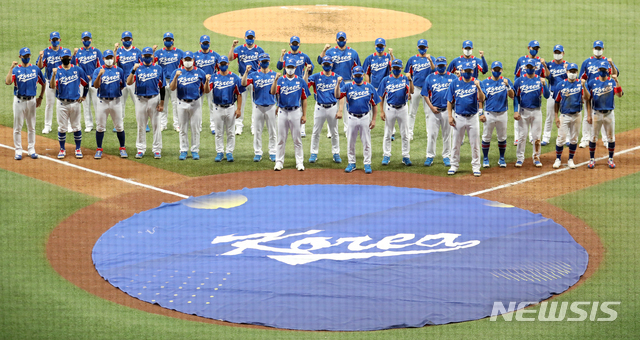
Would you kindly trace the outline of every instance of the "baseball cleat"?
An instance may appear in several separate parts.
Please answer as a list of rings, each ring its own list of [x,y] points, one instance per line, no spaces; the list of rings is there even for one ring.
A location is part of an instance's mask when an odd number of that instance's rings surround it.
[[[446,167],[450,167],[451,166],[450,159],[448,158],[443,158],[443,162]]]
[[[279,162],[277,162],[274,168],[275,171],[279,171],[283,169],[283,164]]]
[[[240,128],[236,128],[235,133],[237,135],[241,135],[242,133],[242,129]]]
[[[571,145],[570,142],[566,142],[565,145],[567,147],[569,147]]]
[[[556,169],[560,168],[562,164],[562,163],[560,158],[556,158],[556,159],[553,164],[553,168]]]
[[[215,135],[215,131],[213,128],[211,131],[212,136],[213,135]]]
[[[83,158],[83,153],[82,155],[81,149],[76,149],[75,152],[75,156],[78,160],[79,159]]]
[[[184,152],[180,152],[179,159],[180,160],[186,160],[187,156],[187,152],[185,150]]]
[[[112,131],[115,133],[116,132],[117,132],[116,128],[114,127]],[[71,131],[70,129],[69,131]]]
[[[161,130],[162,131],[168,130],[167,129],[167,125],[162,125]]]
[[[382,161],[381,164],[384,165],[388,165],[390,161],[390,157],[388,156],[384,156]]]
[[[103,150],[102,148],[98,148],[96,151],[95,156],[94,154],[94,159],[101,159],[103,154]]]
[[[227,153],[226,156],[227,162],[233,162],[234,160],[232,153]]]
[[[22,160],[22,155],[20,154],[15,154],[14,159],[17,160]]]
[[[42,134],[47,134],[51,132],[51,128],[50,127],[46,127],[42,130]]]
[[[148,124],[146,126],[146,130],[145,128],[146,132],[150,132],[150,128]]]
[[[39,156],[35,153],[33,153],[29,155],[32,159],[37,159],[38,157]]]
[[[262,158],[262,156],[260,155],[255,155],[253,159],[254,162],[260,162]]]
[[[317,154],[311,154],[311,155],[309,159],[309,163],[316,163],[317,159]]]
[[[574,169],[576,168],[576,166],[573,160],[574,159],[570,159],[569,158],[568,163],[569,168]]]
[[[609,168],[614,169],[616,166],[614,162],[613,158],[609,158],[608,160],[608,164]]]
[[[91,132],[92,131],[92,127],[86,127],[84,131],[85,132]]]
[[[330,130],[327,134],[327,138],[331,138],[331,135]]]
[[[605,148],[608,148],[608,141],[604,140],[603,139],[603,144]]]
[[[306,132],[302,131],[301,132],[301,138],[305,138],[306,136]],[[252,133],[253,135],[253,132]]]
[[[62,159],[65,158],[66,154],[66,150],[64,149],[60,149],[59,153],[57,157],[58,159]]]
[[[523,163],[523,161],[517,161],[514,166],[520,168],[518,167],[522,167]]]
[[[535,158],[533,161],[534,166],[537,167],[542,167],[542,163],[540,162],[539,158]]]
[[[297,164],[296,167],[297,170],[300,171],[304,171],[305,169],[304,165],[302,164]]]
[[[337,154],[333,154],[333,159],[335,163],[341,163],[342,161],[339,154],[335,153]]]
[[[499,167],[504,168],[508,167],[507,166],[506,162],[504,158],[505,157],[500,157],[498,162],[499,166]]]
[[[589,144],[589,142],[587,141],[581,141],[579,145],[579,148],[586,148]]]
[[[473,174],[475,177],[479,177],[481,176],[481,172],[479,171],[474,171]]]
[[[224,156],[224,154],[222,153],[217,153],[217,154],[214,160],[216,162],[221,162]]]
[[[135,158],[138,159],[142,159],[144,155],[144,153],[140,151],[136,153]]]
[[[174,130],[177,132],[180,132],[180,127],[178,126],[174,126]]]
[[[120,147],[119,152],[121,158],[128,158],[128,155],[126,151],[125,147]]]
[[[455,169],[452,167],[448,170],[447,174],[450,175],[454,175],[457,171],[457,169]]]
[[[392,134],[391,137],[391,141],[395,141],[395,134]]]
[[[161,159],[161,154],[160,152],[156,152],[155,154],[154,152],[154,158],[157,159]]]
[[[513,145],[516,146],[518,145],[518,140],[517,139],[515,140],[514,141]]]
[[[356,164],[354,163],[349,163],[347,167],[345,168],[345,172],[350,173],[354,171],[355,169],[356,171]]]
[[[594,169],[595,165],[596,162],[594,158],[591,158],[588,163],[588,168],[590,169]]]
[[[192,156],[192,159],[195,160],[199,160],[200,158],[199,153],[197,152],[191,152]]]
[[[484,167],[482,168],[488,168],[490,167],[490,163],[488,157],[484,157],[482,166]]]
[[[276,155],[272,154],[270,154],[269,157],[270,161],[275,162],[276,158]]]
[[[424,166],[428,166],[428,167],[432,166],[434,159],[432,158],[427,158],[424,163]]]
[[[365,174],[370,174],[372,173],[372,169],[370,164],[365,164],[364,167]]]
[[[402,163],[407,166],[412,166],[412,162],[411,162],[409,157],[403,157],[402,159]]]
[[[542,141],[541,144],[541,146],[545,146],[549,144],[550,143],[546,141]]]

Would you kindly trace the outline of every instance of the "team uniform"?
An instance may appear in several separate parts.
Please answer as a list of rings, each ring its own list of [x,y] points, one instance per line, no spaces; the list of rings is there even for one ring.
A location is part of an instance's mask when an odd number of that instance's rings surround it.
[[[532,156],[536,166],[542,166],[539,161],[540,151],[540,140],[542,124],[541,97],[549,98],[549,89],[547,85],[543,85],[541,79],[538,75],[534,75],[532,79],[526,76],[517,78],[514,85],[515,96],[518,100],[520,118],[517,122],[519,135],[516,137],[518,141],[517,150],[517,159],[516,166],[519,167],[523,164],[526,145],[527,130],[531,130],[530,131],[535,143]]]
[[[161,113],[161,125],[163,130],[166,129],[168,122],[168,102],[171,101],[172,107],[174,131],[175,130],[179,131],[180,127],[178,111],[178,99],[176,91],[171,91],[169,85],[172,79],[171,76],[175,71],[177,69],[182,66],[183,51],[174,47],[170,50],[164,47],[160,50],[157,50],[154,55],[154,62],[162,68],[166,93],[170,95],[170,100],[165,100],[163,110]]]
[[[384,78],[390,75],[391,67],[391,63],[392,59],[390,54],[383,52],[381,56],[376,53],[374,53],[366,57],[362,65],[365,72],[369,77],[371,85],[373,85],[376,90],[378,90],[380,85]]]
[[[452,60],[447,69],[447,71],[453,73],[457,70],[462,73],[462,68],[464,64],[468,62],[472,63],[473,69],[472,77],[477,79],[479,70],[484,75],[488,70],[488,65],[484,56],[480,58],[473,56],[471,56],[468,58],[462,55]]]
[[[404,75],[400,74],[398,78],[392,76],[388,76],[382,79],[377,91],[381,101],[385,104],[385,119],[383,145],[383,164],[388,164],[391,153],[391,137],[396,120],[400,129],[402,144],[402,162],[406,165],[411,165],[410,158],[410,143],[408,126],[408,109],[407,104],[410,91],[410,80]]]
[[[135,64],[141,62],[140,59],[142,56],[141,50],[132,45],[129,49],[122,46],[115,51],[116,55],[116,65],[123,70],[124,74],[126,75],[130,74]],[[121,110],[122,118],[124,121],[126,101],[129,96],[134,103],[136,99],[134,94],[135,92],[135,83],[127,87],[125,83],[125,88],[123,88],[121,102],[122,108]]]
[[[303,100],[307,98],[308,85],[304,79],[294,75],[293,78],[281,77],[277,80],[276,94],[278,95],[278,133],[276,155],[276,170],[281,169],[284,163],[285,149],[286,142],[289,130],[291,131],[295,153],[296,167],[299,170],[304,170],[303,161],[304,155],[300,131],[301,120],[303,113],[301,106],[303,105]]]
[[[87,75],[93,75],[95,69],[103,65],[102,54],[100,50],[92,47],[86,47],[80,48],[76,54],[72,59],[72,63],[82,68]],[[94,123],[92,113],[92,105],[94,111],[96,110],[97,96],[97,90],[91,85],[86,100],[82,102],[82,106],[85,122],[85,131],[89,132],[94,128]]]
[[[484,160],[483,166],[488,167],[488,156],[492,135],[495,127],[497,137],[500,156],[499,167],[506,167],[504,160],[504,156],[506,149],[507,140],[508,106],[508,91],[512,89],[514,85],[510,79],[500,76],[497,81],[490,77],[481,82],[481,87],[486,97],[484,104],[484,114],[486,118],[483,129],[482,140],[482,148]],[[506,78],[508,85],[505,85],[504,81]]]
[[[409,133],[409,138],[413,140],[415,122],[419,105],[422,101],[425,115],[425,126],[428,134],[430,110],[421,94],[424,87],[426,78],[436,70],[431,67],[431,62],[435,65],[435,58],[432,56],[430,57],[431,61],[426,57],[416,54],[408,59],[404,72],[411,74],[414,85],[414,91],[412,94],[412,99],[410,100],[408,129]]]
[[[136,144],[137,152],[144,154],[147,148],[146,139],[146,124],[150,121],[153,133],[152,151],[154,154],[154,158],[161,158],[162,140],[162,129],[160,119],[160,114],[157,110],[160,98],[160,88],[164,88],[164,78],[162,74],[162,68],[155,64],[146,65],[142,63],[135,72],[134,76],[135,84],[135,93],[138,99],[135,103],[137,126],[137,137]]]
[[[177,96],[178,102],[177,109],[179,124],[179,130],[180,150],[181,156],[186,153],[189,149],[188,130],[191,129],[191,153],[198,155],[193,159],[199,159],[200,131],[202,116],[202,102],[200,99],[204,91],[204,86],[206,82],[206,75],[204,71],[194,66],[191,70],[187,70],[183,67],[179,67],[182,74],[177,77],[177,87],[175,91]],[[170,79],[173,80],[176,76],[177,69],[171,74]]]
[[[451,167],[447,174],[455,174],[459,168],[461,144],[464,138],[465,132],[468,134],[472,157],[471,164],[474,175],[479,176],[480,172],[479,120],[477,115],[479,107],[478,100],[478,89],[474,82],[476,77],[471,77],[469,82],[465,82],[461,76],[450,83],[447,93],[447,100],[451,105],[453,110],[452,115],[456,122],[453,128]],[[473,66],[474,73],[477,67]]]
[[[330,56],[333,62],[332,71],[343,78],[343,82],[349,82],[352,78],[352,69],[356,66],[360,66],[361,62],[358,53],[350,47],[346,46],[344,50],[342,50],[337,46],[326,51],[325,56]],[[348,122],[351,120],[346,119],[346,115],[343,119],[344,131],[347,132]],[[318,64],[322,65],[322,57],[318,56],[317,60]],[[341,107],[344,113],[344,101]]]
[[[106,125],[107,118],[110,114],[117,132],[117,137],[120,143],[120,153],[121,157],[126,158],[127,156],[126,152],[123,153],[125,146],[125,137],[123,121],[123,106],[121,102],[125,98],[121,98],[123,94],[122,90],[126,87],[125,74],[121,67],[109,67],[103,66],[94,70],[91,80],[93,86],[95,80],[100,77],[100,84],[97,90],[97,94],[98,100],[96,104],[96,128],[97,150],[102,152],[102,142]],[[104,73],[99,75],[101,69],[104,69]],[[100,154],[94,158],[101,158]]]
[[[330,72],[329,76],[325,75],[323,71],[309,76],[308,81],[308,86],[313,88],[314,98],[316,101],[314,112],[314,121],[310,151],[311,155],[310,162],[315,164],[315,159],[319,151],[319,144],[320,134],[325,121],[327,122],[328,129],[331,136],[332,153],[334,158],[334,162],[341,163],[340,155],[340,146],[338,128],[338,120],[336,116],[338,109],[338,101],[335,97],[334,92],[337,82],[338,75],[334,72]]]
[[[560,125],[556,142],[556,163],[554,163],[554,168],[558,168],[561,164],[560,161],[565,141],[568,139],[570,140],[569,152],[570,167],[575,168],[572,165],[574,156],[577,148],[579,130],[583,99],[583,86],[579,80],[572,81],[565,80],[556,85],[554,102],[559,103]]]
[[[13,136],[15,151],[15,159],[21,159],[23,150],[22,146],[21,131],[26,121],[27,129],[27,139],[28,143],[27,150],[28,154],[33,158],[38,158],[35,149],[35,144],[36,134],[35,130],[36,120],[36,106],[37,84],[45,86],[46,82],[45,78],[40,69],[36,65],[28,64],[26,67],[19,65],[13,68],[11,80],[14,87],[13,111],[14,115]]]
[[[60,145],[60,152],[57,158],[63,158],[66,154],[65,147],[67,128],[68,123],[70,123],[74,136],[76,148],[76,158],[82,158],[82,154],[80,150],[82,135],[80,117],[80,104],[77,100],[81,97],[80,88],[81,84],[84,88],[84,91],[88,91],[89,80],[81,67],[70,65],[70,69],[66,70],[60,65],[55,79],[57,104],[58,138]]]
[[[250,49],[246,44],[235,47],[231,61],[238,58],[239,74],[245,74],[246,66],[251,65],[252,67],[248,74],[250,75],[259,70],[258,56],[266,52],[263,49],[254,43]],[[248,92],[253,90],[247,86],[247,91],[241,93],[243,105],[240,109],[241,111],[241,116],[235,120],[235,125],[236,133],[240,134],[244,126],[243,122],[244,118],[245,104],[247,101],[247,96]],[[253,116],[252,118],[252,125],[253,123]]]
[[[540,77],[545,77],[547,76],[539,56],[531,57],[525,55],[520,57],[517,61],[516,66],[514,70],[514,80],[520,77],[526,75],[526,64],[527,60],[533,60],[534,64],[534,74]],[[514,134],[517,140],[519,133],[519,127],[517,123],[518,122],[514,122]],[[516,96],[514,99],[514,112],[519,110],[519,102]],[[528,139],[533,140],[531,133]],[[553,100],[550,101],[553,103]]]
[[[588,85],[595,78],[599,77],[599,73],[598,69],[602,61],[607,61],[607,58],[603,55],[598,58],[598,57],[593,56],[585,60],[580,67],[579,76],[580,79],[585,79]],[[582,124],[582,137],[580,147],[586,146],[588,142],[592,139],[591,131],[598,131],[592,129],[592,124],[588,124],[586,119],[588,115],[584,114]],[[609,73],[612,73],[611,67],[609,64]],[[603,136],[603,142],[607,143],[608,142]],[[618,68],[614,65],[614,66],[619,73]],[[605,134],[605,131],[602,131],[602,134]],[[597,139],[597,132],[595,132],[596,137]]]
[[[254,156],[261,156],[257,159],[262,159],[262,132],[266,122],[269,138],[268,145],[269,155],[276,155],[277,130],[276,103],[276,97],[270,93],[271,87],[276,77],[276,71],[268,70],[267,74],[261,71],[250,74],[247,78],[247,88],[250,84],[253,90],[252,96],[253,102],[252,118],[254,134],[253,138]]]
[[[295,65],[295,69],[294,74],[304,79],[304,72],[306,69],[307,65],[311,65],[311,69],[310,72],[312,72],[314,67],[309,57],[305,54],[300,52],[296,53],[289,52],[284,56],[282,64],[279,60],[277,66],[279,70],[288,66],[286,65]],[[306,138],[306,128],[305,124],[301,124],[301,136]],[[307,91],[307,95],[309,96],[311,92]]]
[[[205,74],[213,76],[215,74],[217,62],[221,56],[218,53],[208,48],[207,52],[200,50],[194,54],[195,66],[205,72]],[[206,96],[208,103],[209,112],[210,116],[210,129],[214,134],[215,128],[215,124],[213,114],[215,106],[213,102],[212,92],[208,92]],[[204,101],[204,95],[202,101]]]
[[[550,98],[555,98],[555,90],[556,86],[567,78],[565,66],[568,63],[564,60],[560,60],[558,64],[554,61],[547,63],[547,66],[549,70],[549,74],[546,78],[549,80]],[[555,100],[547,100],[546,113],[546,117],[543,128],[542,141],[542,145],[548,144],[550,140],[553,127],[554,115],[554,110]]]
[[[45,98],[46,102],[45,104],[44,127],[42,133],[47,133],[51,131],[52,125],[54,106],[56,106],[56,99],[55,90],[50,88],[50,82],[53,69],[61,65],[61,58],[63,47],[59,46],[57,50],[54,50],[52,46],[50,46],[43,51],[42,62],[45,69],[44,74],[46,80],[45,87]],[[39,56],[37,64],[41,61]]]
[[[428,109],[427,114],[427,131],[426,166],[431,166],[436,153],[436,144],[440,129],[442,130],[443,148],[442,152],[443,162],[450,165],[451,149],[451,135],[452,129],[448,122],[447,107],[447,92],[451,83],[457,78],[449,72],[442,74],[435,72],[427,76],[420,94],[424,97],[428,97],[432,105],[437,108],[437,114]]]
[[[222,75],[222,72],[218,72],[211,77],[210,86],[215,107],[214,110],[214,121],[218,131],[215,135],[215,143],[217,155],[216,161],[221,161],[225,150],[224,141],[224,137],[225,131],[227,136],[226,152],[228,161],[233,161],[232,155],[235,147],[235,124],[236,120],[235,115],[236,108],[235,104],[239,95],[241,97],[246,88],[241,85],[241,78],[237,75],[230,72],[226,75]]]
[[[623,94],[621,86],[616,86],[616,82],[608,76],[604,82],[598,77],[589,82],[587,88],[591,96],[592,122],[592,131],[591,140],[589,145],[590,151],[590,157],[594,165],[588,167],[593,168],[595,165],[594,155],[596,147],[596,143],[597,131],[604,129],[608,143],[609,163],[609,168],[615,168],[615,164],[613,161],[613,157],[615,149],[615,117],[614,113],[615,105],[614,101],[616,93]]]

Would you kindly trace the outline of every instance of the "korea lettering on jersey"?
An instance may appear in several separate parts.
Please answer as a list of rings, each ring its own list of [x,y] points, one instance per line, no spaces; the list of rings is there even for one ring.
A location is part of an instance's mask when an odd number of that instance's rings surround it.
[[[347,101],[348,112],[355,114],[364,114],[372,110],[372,105],[377,105],[381,100],[377,93],[371,84],[364,82],[360,85],[355,84],[355,82],[341,84],[341,98],[346,97]]]
[[[545,77],[544,70],[540,57],[537,56],[533,58],[530,58],[526,56],[523,56],[518,59],[516,67],[514,73],[516,77],[525,76],[526,74],[526,61],[529,59],[533,59],[535,64],[535,70],[534,75]]]
[[[380,84],[385,77],[389,76],[391,68],[391,59],[390,55],[384,52],[381,57],[374,53],[366,58],[363,64],[364,71],[370,76],[370,81],[374,88],[379,88]]]
[[[189,72],[182,66],[179,70],[181,71],[181,75],[177,79],[177,95],[179,100],[194,100],[199,99],[203,92],[203,86],[206,81],[206,74],[200,69],[194,66]],[[176,69],[171,75],[171,79],[175,78],[177,71]]]
[[[237,96],[241,94],[245,91],[245,87],[241,86],[241,78],[236,74],[229,72],[226,76],[221,74],[221,72],[217,72],[210,80],[210,87],[213,94],[214,103],[217,105],[231,105],[237,100]]]
[[[432,68],[428,58],[416,55],[411,57],[410,57],[406,64],[404,72],[411,74],[415,86],[421,87],[425,86],[425,81],[428,76],[434,72]],[[435,64],[435,58],[431,57],[431,61]]]
[[[53,50],[51,46],[43,51],[43,55],[42,59],[43,65],[45,68],[45,74],[46,80],[50,80],[51,78],[53,68],[56,68],[61,65],[61,56],[63,48],[59,46],[58,50]],[[39,56],[38,61],[41,60]]]
[[[130,74],[135,64],[141,62],[142,52],[136,47],[132,46],[128,51],[123,47],[119,48],[116,53],[116,63],[118,67],[122,68],[125,74]]]
[[[239,74],[245,74],[246,66],[251,64],[252,68],[249,72],[250,74],[259,70],[258,56],[265,52],[262,48],[255,44],[254,44],[252,48],[248,48],[246,44],[241,45],[243,46],[239,46],[234,49],[234,58],[238,58],[239,70]]]
[[[555,92],[555,88],[559,83],[568,78],[567,73],[565,67],[566,61],[562,60],[560,64],[554,62],[546,63],[550,73],[547,77],[551,90]]]
[[[179,49],[168,50],[164,48],[155,52],[155,61],[162,69],[164,78],[167,79],[167,84],[174,78],[171,78],[175,70],[182,66],[182,60],[183,52]]]
[[[481,82],[481,87],[486,97],[485,102],[485,111],[494,112],[503,112],[508,110],[508,96],[507,91],[513,86],[512,81],[508,79],[501,76],[497,81],[492,78],[487,78]],[[509,86],[508,88],[504,83],[504,79],[507,79]]]
[[[277,80],[277,84],[278,102],[279,107],[297,107],[301,106],[301,100],[307,98],[308,85],[305,80],[297,76],[290,79],[287,77],[282,77]]]
[[[124,72],[121,68],[117,67],[112,67],[108,68],[104,66],[103,67],[96,69],[92,75],[92,79],[96,79],[99,75],[100,69],[104,68],[105,71],[101,77],[101,82],[97,95],[100,98],[114,98],[121,97],[122,95],[121,89],[125,87],[126,83],[125,79]]]
[[[478,70],[484,74],[488,68],[486,60],[475,57],[467,58],[465,56],[461,56],[454,59],[448,66],[447,71],[452,73],[457,70],[463,72],[462,68],[464,63],[468,62],[472,63],[473,71],[472,77],[477,79],[478,75]]]
[[[217,61],[220,57],[219,54],[211,50],[205,53],[201,50],[194,54],[194,58],[196,67],[204,71],[208,75],[213,75],[216,71],[217,65]]]
[[[344,80],[348,80],[352,79],[351,71],[353,67],[360,65],[360,60],[357,52],[349,47],[347,47],[344,51],[339,49],[337,46],[328,50],[325,54],[332,58],[333,66],[332,71],[341,76]],[[318,59],[318,63],[322,66],[322,59],[319,55]]]
[[[583,87],[580,81],[576,81],[572,82],[566,80],[556,86],[557,91],[554,95],[555,97],[555,101],[560,103],[560,112],[564,114],[580,112],[582,109]]]
[[[266,73],[262,72],[255,72],[247,76],[247,86],[253,83],[253,91],[252,95],[254,103],[257,105],[267,106],[268,105],[274,105],[276,102],[275,96],[270,93],[271,86],[275,80],[276,72],[270,70]]]
[[[607,61],[607,57],[601,56],[601,58],[597,58],[593,56],[584,61],[580,69],[580,79],[584,79],[588,82],[595,78],[599,77],[599,66],[602,61]],[[608,65],[608,71],[610,75],[612,70],[611,65]],[[614,63],[614,67],[618,70],[617,65],[616,67]]]
[[[72,62],[83,69],[87,75],[92,75],[95,69],[100,67],[103,64],[101,52],[97,49],[93,47],[89,47],[88,49],[83,48],[79,49],[75,56],[73,58]]]
[[[26,67],[19,65],[12,70],[12,82],[14,85],[14,95],[21,96],[36,96],[37,92],[37,84],[45,85],[45,79],[40,69],[34,65],[30,64]]]
[[[527,76],[517,78],[514,87],[515,94],[521,107],[528,109],[535,109],[541,107],[541,97],[544,92],[545,97],[549,97],[548,88],[542,85],[541,78],[536,75],[532,78],[525,77]]]
[[[386,95],[388,104],[398,106],[406,104],[408,100],[408,96],[410,88],[408,78],[402,74],[400,77],[396,78],[392,76],[385,77],[382,81],[378,90],[378,94],[383,101]]]
[[[77,100],[80,98],[80,84],[84,87],[88,85],[88,79],[82,69],[77,66],[71,66],[67,71],[61,66],[59,66],[56,77],[56,96],[58,99]]]
[[[313,71],[313,66],[311,61],[309,57],[305,54],[300,52],[298,53],[293,53],[289,52],[284,56],[282,64],[279,60],[276,67],[280,70],[288,65],[292,65],[296,66],[294,74],[302,78],[304,75],[303,73],[307,65],[311,65],[311,71]]]
[[[329,77],[322,72],[311,75],[308,79],[308,86],[313,87],[314,91],[314,98],[319,104],[328,105],[336,103],[338,101],[335,97],[334,92],[337,82],[338,75],[332,71]]]
[[[602,111],[603,110],[615,110],[614,98],[615,100],[615,90],[616,85],[615,81],[608,77],[605,81],[601,81],[600,78],[596,78],[589,82],[587,87],[592,98],[592,105],[594,110]]]
[[[472,115],[477,113],[478,109],[477,87],[474,82],[476,78],[471,78],[470,82],[465,82],[462,77],[460,77],[451,83],[447,91],[447,100],[450,102],[455,103],[455,110],[456,114],[465,115]]]
[[[134,77],[136,86],[135,89],[135,94],[139,96],[153,96],[159,94],[159,89],[164,86],[162,74],[162,70],[160,66],[154,64],[147,66],[143,64],[136,70]]]
[[[449,72],[444,73],[446,74],[432,73],[425,79],[424,85],[421,91],[421,95],[429,97],[431,102],[433,106],[443,109],[447,107],[447,91],[450,85],[456,78],[454,75]]]

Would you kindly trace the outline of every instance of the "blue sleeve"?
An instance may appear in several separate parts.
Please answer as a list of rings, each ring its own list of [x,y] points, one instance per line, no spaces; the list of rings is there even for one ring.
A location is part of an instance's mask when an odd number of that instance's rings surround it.
[[[127,77],[124,72],[124,70],[120,68],[121,80],[120,78],[121,85],[121,89],[125,88],[127,86],[126,83],[126,77]]]
[[[38,76],[43,83],[43,86],[45,82],[46,84],[46,80],[41,70],[36,66],[36,70],[37,78]]]
[[[343,82],[342,84],[341,82],[340,91],[342,93],[346,93],[348,89],[348,84],[347,84]]]
[[[174,78],[176,73],[176,71],[179,69],[175,69],[171,74],[169,78],[168,79],[170,83]]]
[[[520,68],[520,59],[518,59],[518,60],[515,67],[514,72],[514,76],[518,76],[518,71]]]
[[[93,73],[91,77],[91,83],[88,85],[91,87],[93,87],[93,81],[96,79],[99,72],[101,68],[96,68]]]
[[[362,67],[365,72],[366,75],[367,73],[367,68],[368,68],[370,64],[371,57],[370,55],[366,57],[363,64],[362,63]]]
[[[425,80],[424,86],[423,86],[420,94],[423,96],[429,97],[429,92],[431,88],[431,84],[429,80],[429,75]]]
[[[544,84],[542,85],[543,89],[543,96],[547,99],[548,99],[550,95],[549,86],[546,84]]]
[[[317,59],[317,61],[319,65],[322,65],[322,59],[324,59],[320,56],[318,56]],[[329,54],[325,54],[325,56],[327,55]]]
[[[276,65],[276,66],[278,70],[282,70],[284,65],[284,62],[278,61]]]
[[[233,74],[235,75],[235,81],[238,88],[239,93],[241,94],[245,92],[246,90],[246,88],[241,85],[241,78],[237,75]],[[244,106],[244,103],[243,104]]]
[[[409,73],[409,70],[411,66],[413,61],[412,57],[410,57],[407,61],[406,65],[405,66],[404,73]]]
[[[447,90],[446,97],[447,101],[453,103],[454,97],[453,98],[453,93],[451,83],[449,87]]]
[[[585,65],[588,59],[582,62],[580,69],[578,79],[582,79],[582,78],[586,71],[586,67]]]
[[[378,96],[383,99],[384,97],[387,82],[387,78],[385,76],[381,82],[378,87],[377,92]],[[365,62],[366,64],[366,59]]]
[[[447,72],[454,72],[455,70],[455,62],[457,58],[454,58],[449,64],[447,68]]]
[[[356,65],[359,66],[361,66],[361,62],[358,54],[354,49],[355,56],[355,60],[354,60]]]
[[[381,98],[380,97],[373,86],[374,85],[368,84],[372,93],[372,98],[374,102],[375,105],[379,104],[381,102]]]
[[[482,68],[483,68],[481,72],[483,73],[481,74],[486,74],[488,70],[488,65],[484,56],[484,54],[481,59],[482,61]]]
[[[555,101],[557,101],[557,98],[560,97],[561,97],[561,91],[556,91],[555,90],[554,95],[552,99]],[[556,89],[560,89],[560,85],[559,83],[556,87]]]

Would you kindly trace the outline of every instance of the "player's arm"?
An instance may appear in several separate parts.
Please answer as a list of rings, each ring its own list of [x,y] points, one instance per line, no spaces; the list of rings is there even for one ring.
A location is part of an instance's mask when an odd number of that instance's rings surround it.
[[[170,84],[170,89],[171,91],[175,91],[177,88],[177,78],[181,75],[181,71],[182,70],[178,69],[174,71],[174,76]]]
[[[232,44],[231,48],[228,54],[228,60],[231,61],[235,59],[235,49],[238,44],[238,40],[234,40]]]
[[[278,73],[277,73],[273,83],[272,84],[270,91],[271,95],[276,95],[277,93],[277,89],[278,85],[277,83],[282,74]]]
[[[340,100],[341,98],[341,89],[340,89],[342,81],[343,78],[339,76],[337,79],[336,86],[334,90],[334,95],[336,99]]]
[[[245,67],[245,72],[242,77],[241,81],[241,85],[244,87],[246,87],[248,84],[248,76],[249,72],[252,68],[252,66],[251,65],[247,65],[246,69]]]
[[[37,62],[37,67],[41,69],[44,67],[44,51],[40,51],[39,54],[39,56]]]
[[[481,55],[482,65],[482,71],[481,69],[482,74],[486,74],[488,71],[488,65],[484,55],[484,53],[483,51],[479,51],[480,57]]]
[[[512,86],[509,84],[509,80],[505,78],[504,77],[504,82],[508,89],[507,94],[509,98],[514,99],[515,95],[515,93]]]
[[[204,89],[203,89],[205,94],[208,94],[210,91],[210,81],[211,75],[207,74],[206,73],[205,78]]]
[[[9,71],[5,79],[5,84],[7,85],[11,85],[13,82],[13,72],[14,68],[18,65],[18,62],[17,61],[13,61]]]
[[[131,73],[128,76],[126,80],[127,85],[133,85],[134,82],[135,84],[135,78],[136,78],[135,74],[140,65],[139,63],[136,63],[133,68]]]
[[[326,44],[324,48],[320,54],[317,59],[318,64],[322,65],[322,60],[326,54],[326,52],[330,49],[331,45],[330,44]]]
[[[369,125],[370,130],[374,128],[375,128],[376,123],[377,111],[378,104],[381,103],[380,99],[374,91],[373,94],[373,98],[371,99],[372,107],[372,111],[373,113],[371,121]],[[373,85],[370,85],[372,89],[373,89]]]
[[[239,92],[236,96],[237,100],[236,112],[235,113],[235,118],[240,118],[241,114],[241,108],[243,107],[243,103],[242,94],[241,96]]]
[[[303,72],[303,80],[308,83],[308,78],[310,74],[312,69],[313,69],[313,65],[311,64],[305,64],[305,66]],[[308,85],[307,83],[307,87],[308,89]]]
[[[590,93],[586,85],[586,80],[582,79],[581,78],[581,82],[583,97],[583,101],[589,101],[590,99]]]
[[[475,79],[475,81],[474,82],[477,88],[478,95],[478,99],[480,102],[484,102],[485,98],[486,98],[484,93],[481,87],[479,80]]]
[[[165,95],[165,88],[164,86],[160,86],[162,84],[159,84],[159,89],[160,97],[160,101],[159,101],[156,109],[158,112],[162,112],[163,111]]]
[[[622,89],[617,76],[612,74],[611,77],[616,83],[616,87],[614,89],[614,94],[618,96],[618,97],[622,97],[623,93]]]
[[[36,100],[36,107],[40,107],[45,91],[45,87],[46,87],[44,79],[44,77],[39,69],[37,71],[39,79],[38,83],[42,86],[39,87],[41,88],[40,93]]]
[[[53,68],[52,71],[50,83],[50,88],[52,89],[56,89],[57,87],[57,83],[56,79],[58,70],[58,68]]]
[[[302,92],[301,107],[302,105],[302,115],[300,123],[303,124],[307,123],[306,122],[307,106],[307,99],[305,89],[303,88],[301,92]]]
[[[435,66],[433,58],[430,54],[428,54],[426,55],[428,62],[429,60],[430,66],[430,67],[432,71],[435,70]]]
[[[96,75],[92,85],[93,85],[94,88],[98,89],[101,85],[101,77],[104,73],[105,69],[103,68],[99,68],[97,74],[94,72]]]

